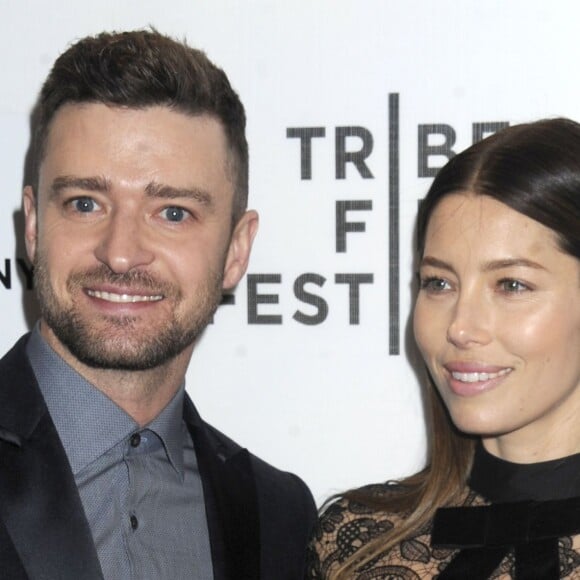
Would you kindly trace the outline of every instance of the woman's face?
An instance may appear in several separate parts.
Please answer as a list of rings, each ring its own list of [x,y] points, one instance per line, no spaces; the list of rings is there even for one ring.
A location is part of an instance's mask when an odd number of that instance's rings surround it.
[[[494,454],[514,461],[527,462],[563,456],[580,451],[580,262],[559,249],[553,231],[487,196],[458,193],[443,198],[431,216],[427,228],[424,254],[420,266],[421,285],[414,313],[415,337],[435,383],[457,427],[464,432],[482,435],[487,449]]]

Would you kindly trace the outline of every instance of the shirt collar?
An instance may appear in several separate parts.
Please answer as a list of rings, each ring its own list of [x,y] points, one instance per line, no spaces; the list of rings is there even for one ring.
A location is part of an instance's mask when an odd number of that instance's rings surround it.
[[[72,470],[75,475],[99,457],[135,432],[140,430],[139,425],[124,411],[65,362],[50,346],[41,335],[38,323],[32,331],[26,350],[37,381],[68,458]],[[166,407],[146,428],[155,432],[161,439],[171,464],[183,478],[183,413],[184,383]]]
[[[174,469],[184,478],[184,464],[183,451],[187,428],[183,420],[183,409],[185,390],[185,385],[183,382],[180,388],[168,404],[154,420],[149,423],[146,427],[156,433],[161,439],[170,462]]]

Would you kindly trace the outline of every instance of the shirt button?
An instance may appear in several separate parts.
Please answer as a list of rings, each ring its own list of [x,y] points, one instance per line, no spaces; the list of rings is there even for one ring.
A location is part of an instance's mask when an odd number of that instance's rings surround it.
[[[131,436],[130,441],[131,446],[135,448],[139,446],[141,441],[141,435],[138,433],[136,433]]]
[[[137,518],[135,515],[131,515],[130,518],[131,527],[134,531],[135,530],[138,528],[139,523]]]

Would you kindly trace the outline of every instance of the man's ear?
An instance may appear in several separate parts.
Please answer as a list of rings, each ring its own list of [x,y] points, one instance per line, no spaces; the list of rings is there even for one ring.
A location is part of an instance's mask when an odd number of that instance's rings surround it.
[[[248,264],[253,241],[258,229],[259,219],[257,212],[251,210],[245,212],[236,225],[231,238],[224,268],[223,289],[230,289],[235,287],[246,271]]]
[[[26,249],[29,260],[34,263],[37,246],[37,206],[34,192],[31,186],[25,186],[23,192],[23,206],[25,218],[25,227],[24,232]]]

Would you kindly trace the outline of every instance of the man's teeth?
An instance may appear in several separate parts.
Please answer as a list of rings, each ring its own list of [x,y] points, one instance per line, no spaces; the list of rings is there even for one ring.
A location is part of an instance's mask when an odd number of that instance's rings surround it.
[[[164,296],[160,295],[138,295],[120,294],[94,290],[87,290],[87,294],[92,297],[111,302],[120,303],[152,302],[161,300]]]
[[[452,372],[451,374],[454,379],[464,382],[471,383],[490,380],[507,374],[513,370],[511,368],[507,368],[495,373],[485,373],[469,372],[471,373]]]

